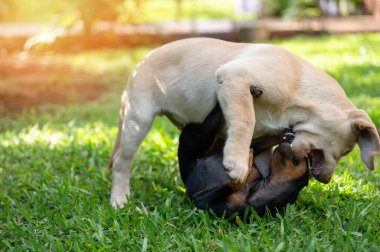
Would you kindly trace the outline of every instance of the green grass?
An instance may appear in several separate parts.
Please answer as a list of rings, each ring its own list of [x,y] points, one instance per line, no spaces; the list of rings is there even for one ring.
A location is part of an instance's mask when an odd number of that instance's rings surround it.
[[[0,250],[51,250],[56,251],[79,250],[99,250],[156,251],[160,250],[203,251],[380,251],[379,227],[380,223],[379,160],[375,172],[368,171],[361,162],[358,149],[340,161],[332,181],[327,186],[313,181],[301,193],[295,205],[288,207],[284,216],[258,218],[251,215],[252,224],[232,223],[195,209],[186,197],[179,176],[176,155],[178,140],[178,131],[164,118],[157,119],[150,134],[143,144],[134,162],[131,176],[132,192],[130,201],[125,208],[113,211],[108,202],[111,183],[110,172],[107,167],[108,159],[115,137],[120,93],[124,82],[123,77],[114,78],[113,88],[100,99],[87,105],[73,105],[66,107],[55,107],[55,113],[43,114],[32,112],[0,120]],[[277,43],[306,58],[338,79],[354,103],[367,110],[379,129],[380,125],[380,59],[380,34],[363,35],[327,36],[315,38],[302,37]],[[142,49],[132,54],[129,50],[110,51],[106,50],[67,57],[74,65],[94,71],[104,71],[104,75],[113,74],[112,69],[129,69],[148,49]]]

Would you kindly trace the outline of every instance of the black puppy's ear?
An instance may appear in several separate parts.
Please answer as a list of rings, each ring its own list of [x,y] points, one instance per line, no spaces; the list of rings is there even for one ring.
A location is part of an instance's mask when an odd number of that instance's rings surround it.
[[[228,218],[236,214],[243,217],[246,208],[245,199],[240,203],[230,204],[229,200],[229,196],[234,192],[232,188],[226,185],[223,185],[205,190],[197,194],[193,197],[194,204],[200,209],[205,210],[212,212],[218,216]]]
[[[205,210],[210,208],[214,205],[221,201],[226,201],[226,200],[231,193],[233,193],[233,189],[227,185],[222,185],[220,186],[207,189],[193,195],[192,200],[193,200],[195,205],[200,209]]]

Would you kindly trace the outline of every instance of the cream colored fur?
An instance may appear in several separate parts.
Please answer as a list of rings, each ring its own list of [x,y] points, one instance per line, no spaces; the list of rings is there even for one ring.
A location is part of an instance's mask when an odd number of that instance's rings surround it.
[[[136,151],[148,132],[155,115],[162,114],[169,115],[179,126],[202,121],[219,101],[225,117],[227,128],[227,135],[223,162],[230,176],[237,181],[243,181],[248,173],[249,146],[252,138],[275,134],[290,126],[294,127],[296,134],[292,147],[297,157],[302,158],[313,149],[322,149],[325,157],[322,174],[316,179],[328,183],[341,156],[352,149],[355,143],[359,143],[363,160],[370,169],[374,169],[374,158],[380,151],[379,137],[375,126],[364,111],[359,110],[349,101],[340,85],[330,76],[314,67],[306,61],[275,45],[231,43],[213,39],[195,38],[173,42],[150,52],[131,74],[122,97],[122,104],[120,114],[119,132],[111,158],[112,174],[111,204],[118,207],[125,203],[130,192],[129,173],[131,163]],[[260,88],[264,93],[254,100],[250,92],[251,85]]]

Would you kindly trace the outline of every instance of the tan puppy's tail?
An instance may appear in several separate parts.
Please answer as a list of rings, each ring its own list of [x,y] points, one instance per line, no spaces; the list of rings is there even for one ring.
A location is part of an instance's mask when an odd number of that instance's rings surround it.
[[[123,94],[121,101],[121,105],[119,115],[118,131],[114,146],[110,156],[109,163],[109,169],[112,169],[114,158],[116,154],[120,149],[121,134],[122,130],[122,125],[124,121],[125,113],[125,99],[124,101],[125,94]]]

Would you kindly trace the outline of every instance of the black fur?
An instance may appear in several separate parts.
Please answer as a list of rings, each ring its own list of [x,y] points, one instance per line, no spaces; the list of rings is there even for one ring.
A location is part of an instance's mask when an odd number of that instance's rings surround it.
[[[233,188],[233,183],[227,174],[222,163],[223,159],[222,153],[210,156],[205,156],[207,151],[213,143],[223,118],[220,108],[217,106],[201,124],[190,124],[185,126],[180,136],[179,142],[178,157],[181,177],[184,182],[188,196],[198,208],[213,211],[216,215],[228,217],[235,213],[243,217],[247,207],[256,211],[259,216],[263,216],[268,209],[273,215],[276,211],[282,213],[286,205],[295,202],[301,189],[308,184],[308,176],[307,172],[299,178],[277,184],[270,183],[270,178],[263,178],[260,176],[257,180],[247,184],[238,192]],[[271,139],[272,143],[267,144],[265,140],[260,140],[252,145],[256,154],[272,146],[283,138],[284,143],[279,146],[276,150],[276,155],[280,155],[282,166],[288,159],[296,166],[299,161],[295,159],[288,144],[294,137],[294,133],[289,129],[286,133],[281,136],[275,136]],[[232,203],[230,196],[235,193],[246,196],[240,201],[236,202],[236,198]]]

